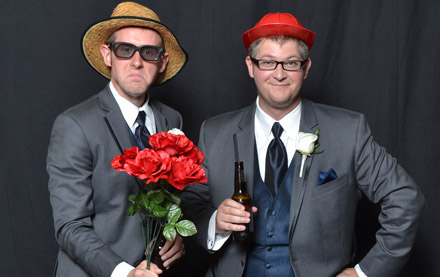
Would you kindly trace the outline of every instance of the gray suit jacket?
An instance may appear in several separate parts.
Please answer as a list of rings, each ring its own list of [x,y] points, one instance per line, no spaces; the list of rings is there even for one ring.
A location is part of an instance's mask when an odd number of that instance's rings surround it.
[[[53,211],[56,239],[60,247],[57,260],[56,276],[110,276],[116,265],[123,261],[136,266],[141,260],[145,249],[138,216],[127,216],[128,198],[141,184],[139,180],[123,172],[118,172],[111,167],[113,157],[122,153],[124,149],[134,146],[129,133],[129,128],[123,117],[119,107],[107,86],[103,91],[82,103],[65,111],[56,118],[51,135],[47,159],[47,170],[49,174],[49,185],[50,199]],[[182,119],[178,112],[158,101],[150,100],[150,104],[154,112],[157,130],[158,132],[173,128],[182,128]]]
[[[368,277],[379,276],[393,276],[399,271],[408,258],[415,236],[417,227],[424,205],[424,199],[419,189],[414,182],[389,154],[373,140],[364,116],[354,112],[319,104],[303,99],[300,131],[310,133],[320,129],[320,149],[323,153],[313,155],[306,160],[303,179],[298,177],[302,157],[297,151],[294,157],[295,169],[291,200],[289,241],[291,265],[297,277],[314,277],[333,276],[346,267],[353,266],[355,219],[357,204],[363,193],[374,203],[380,203],[382,211],[379,218],[382,227],[377,233],[377,242],[359,264]],[[255,103],[243,109],[224,114],[205,121],[202,125],[200,133],[199,147],[205,154],[205,165],[209,184],[195,184],[188,187],[182,195],[182,205],[185,215],[195,222],[198,229],[197,240],[206,248],[208,222],[211,215],[225,198],[231,197],[233,193],[234,151],[233,134],[237,135],[240,160],[244,163],[249,192],[253,190],[255,144],[254,137],[254,123]],[[216,254],[216,259],[206,275],[225,276],[241,276],[246,263],[246,248],[229,240]],[[327,172],[332,167],[339,178],[318,186],[318,172]]]

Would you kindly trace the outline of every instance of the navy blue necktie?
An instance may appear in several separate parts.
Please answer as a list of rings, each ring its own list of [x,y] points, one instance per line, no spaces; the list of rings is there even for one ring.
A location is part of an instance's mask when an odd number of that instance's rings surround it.
[[[284,145],[280,138],[283,131],[282,126],[277,122],[275,122],[272,128],[272,132],[274,136],[274,138],[270,143],[267,150],[266,160],[266,164],[265,183],[268,187],[274,197],[276,195],[277,191],[280,186],[287,171],[287,153]]]
[[[151,147],[149,143],[149,138],[150,134],[148,130],[145,125],[145,123],[146,113],[143,111],[139,111],[138,117],[136,119],[136,123],[137,121],[138,125],[135,130],[135,137],[140,149],[148,148],[152,148]]]

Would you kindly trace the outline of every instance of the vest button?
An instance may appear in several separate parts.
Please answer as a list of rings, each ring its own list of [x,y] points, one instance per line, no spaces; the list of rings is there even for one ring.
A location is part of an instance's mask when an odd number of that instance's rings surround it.
[[[265,265],[266,269],[270,269],[271,267],[271,265],[269,264],[267,264]]]
[[[270,247],[269,245],[267,248],[267,251],[271,251],[272,249],[271,245]]]
[[[267,235],[269,238],[273,237],[273,233],[272,232],[268,232]]]
[[[272,214],[270,215],[275,216],[277,212],[275,210],[270,213]]]

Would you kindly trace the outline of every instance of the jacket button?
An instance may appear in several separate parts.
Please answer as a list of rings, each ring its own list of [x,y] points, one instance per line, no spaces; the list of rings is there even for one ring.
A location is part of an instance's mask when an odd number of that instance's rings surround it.
[[[266,269],[270,269],[271,267],[271,265],[269,264],[267,264],[265,265]]]
[[[272,249],[271,245],[270,247],[269,245],[267,248],[267,251],[271,251]]]
[[[269,238],[273,237],[273,233],[272,232],[268,232],[267,235]]]

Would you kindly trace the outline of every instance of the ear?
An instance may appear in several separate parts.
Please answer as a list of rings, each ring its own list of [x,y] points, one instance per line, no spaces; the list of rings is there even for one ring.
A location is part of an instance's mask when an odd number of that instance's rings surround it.
[[[254,74],[253,70],[254,66],[253,68],[253,63],[251,59],[250,60],[250,56],[247,56],[245,60],[246,62],[246,64],[248,68],[248,72],[250,77],[253,78],[254,78]]]
[[[111,50],[108,45],[104,44],[100,46],[101,55],[102,53],[104,63],[108,66],[111,67]]]
[[[304,75],[304,79],[306,79],[308,75],[308,73],[311,67],[312,62],[310,58],[308,58],[308,60],[305,66]]]
[[[169,54],[166,52],[164,52],[161,58],[161,62],[159,70],[159,74],[160,73],[164,72],[167,66],[169,59]]]

